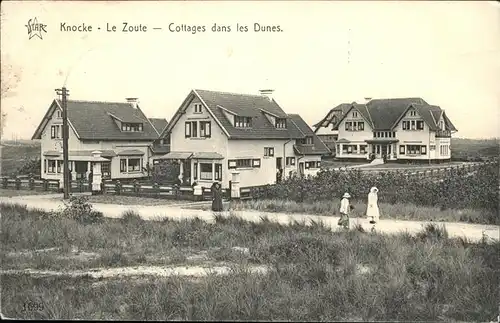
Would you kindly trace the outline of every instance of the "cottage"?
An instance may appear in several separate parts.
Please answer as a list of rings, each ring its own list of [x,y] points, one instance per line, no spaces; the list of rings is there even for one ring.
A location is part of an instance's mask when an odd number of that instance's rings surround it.
[[[316,125],[316,132],[326,136],[336,137],[328,144],[335,145],[336,157],[339,159],[348,160],[380,158],[396,161],[422,161],[427,162],[434,161],[438,162],[449,161],[451,157],[451,135],[457,130],[443,109],[438,106],[431,105],[420,98],[374,99],[367,98],[365,103],[344,104],[330,111],[329,115]]]
[[[180,174],[179,178],[183,184],[189,185],[196,182],[205,187],[209,187],[215,180],[221,182],[223,188],[227,188],[234,173],[238,173],[240,186],[249,186],[271,184],[292,174],[313,175],[320,169],[321,156],[329,153],[328,149],[298,114],[286,114],[280,106],[272,97],[273,90],[262,90],[260,95],[241,94],[202,90],[192,90],[181,105],[162,135],[162,139],[170,136],[171,151],[161,158],[168,160],[173,160],[179,163]]]
[[[101,162],[102,179],[122,179],[141,178],[147,176],[147,165],[150,160],[165,154],[165,147],[158,141],[160,134],[168,125],[165,119],[148,119],[140,108],[136,98],[130,98],[125,102],[107,102],[68,100],[67,105],[69,135],[68,139],[69,167],[73,179],[87,179],[92,169],[92,162]],[[60,99],[54,99],[44,117],[33,135],[32,139],[41,139],[41,177],[45,179],[63,179],[63,171],[62,108]],[[101,157],[97,159],[91,155],[93,151],[101,151]],[[152,144],[157,141],[157,145]]]

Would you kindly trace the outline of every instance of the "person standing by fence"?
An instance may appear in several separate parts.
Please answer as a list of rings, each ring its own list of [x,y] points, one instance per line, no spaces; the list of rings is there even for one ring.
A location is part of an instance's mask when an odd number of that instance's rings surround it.
[[[214,182],[211,188],[212,196],[212,211],[216,212],[220,212],[223,211],[222,194],[222,190],[220,185],[218,182]]]
[[[346,192],[343,196],[341,201],[340,212],[341,217],[340,218],[338,222],[338,226],[342,226],[346,229],[349,229],[349,213],[351,209],[352,206],[350,205],[349,200],[351,198],[350,194]]]

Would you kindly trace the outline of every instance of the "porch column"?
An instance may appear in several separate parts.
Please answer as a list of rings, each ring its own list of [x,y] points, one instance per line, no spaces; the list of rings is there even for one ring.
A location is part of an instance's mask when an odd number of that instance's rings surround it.
[[[91,170],[91,163],[89,160],[87,167],[86,178],[84,178],[88,180],[89,175]]]
[[[212,180],[215,181],[215,162],[216,161],[212,160]]]
[[[192,158],[190,161],[190,182],[193,183],[194,183],[194,164]]]
[[[180,175],[179,173],[178,179],[179,179],[182,184],[183,182],[184,170],[183,165],[183,161],[181,160],[179,160],[180,170]]]
[[[341,155],[342,155],[343,148],[343,144],[341,144],[340,143],[339,148],[338,154]]]

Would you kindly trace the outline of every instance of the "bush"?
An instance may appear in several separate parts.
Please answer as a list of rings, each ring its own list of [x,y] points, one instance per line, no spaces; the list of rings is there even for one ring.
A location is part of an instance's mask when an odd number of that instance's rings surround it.
[[[166,184],[175,182],[180,174],[180,169],[179,164],[173,161],[166,160],[168,161],[163,161],[153,166],[152,177],[153,182],[162,184]]]
[[[314,177],[301,178],[297,177],[287,178],[278,184],[266,187],[263,191],[257,191],[254,197],[258,199],[282,199],[310,203],[339,200],[344,192],[349,192],[353,201],[360,200],[365,202],[370,187],[375,186],[379,188],[379,202],[393,204],[400,202],[410,203],[420,206],[426,206],[439,207],[443,209],[473,209],[493,211],[498,214],[498,189],[499,167],[498,162],[494,164],[484,165],[470,172],[465,169],[453,169],[444,173],[438,178],[409,176],[403,172],[394,171],[386,172],[364,172],[358,169],[344,171],[322,170]]]
[[[41,169],[41,160],[39,157],[35,157],[30,159],[26,161],[19,167],[18,167],[16,171],[18,175],[30,175],[28,174],[40,175]]]
[[[123,214],[121,220],[123,223],[131,225],[137,225],[143,222],[144,221],[137,212],[130,210],[123,212]]]
[[[103,216],[102,212],[97,211],[93,210],[92,204],[89,202],[87,197],[83,196],[71,196],[69,202],[65,202],[65,207],[61,213],[62,217],[68,217],[77,221],[83,224],[88,224],[101,223],[103,220]]]

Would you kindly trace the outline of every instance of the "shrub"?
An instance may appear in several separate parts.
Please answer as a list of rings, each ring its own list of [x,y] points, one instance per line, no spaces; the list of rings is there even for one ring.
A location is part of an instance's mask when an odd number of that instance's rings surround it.
[[[180,169],[179,164],[173,161],[166,160],[168,161],[163,161],[153,166],[152,177],[153,182],[162,184],[173,183],[177,180],[180,173]]]
[[[61,211],[61,216],[68,217],[77,221],[84,224],[88,224],[101,223],[103,220],[103,216],[102,212],[97,211],[93,209],[92,205],[85,196],[71,196],[69,202],[65,202],[65,208]]]
[[[121,221],[126,224],[135,226],[143,222],[144,221],[137,212],[136,212],[132,210],[128,210],[124,212],[122,216]]]
[[[330,201],[337,199],[339,200],[344,192],[349,192],[353,201],[360,200],[365,201],[370,187],[375,186],[379,188],[379,202],[393,204],[402,201],[420,206],[426,206],[439,207],[443,209],[473,209],[493,211],[498,214],[498,191],[499,167],[498,162],[494,164],[484,165],[472,171],[465,169],[454,169],[440,173],[439,178],[433,177],[421,177],[398,171],[382,172],[364,172],[358,169],[354,169],[343,171],[321,169],[316,176],[303,178],[297,177],[288,178],[277,184],[268,186],[261,191],[255,192],[255,199],[278,199],[312,203]]]

